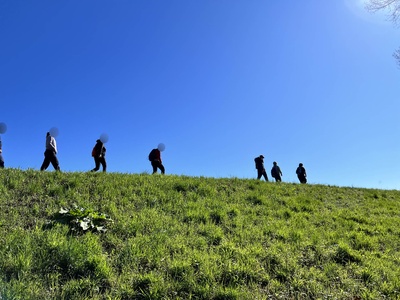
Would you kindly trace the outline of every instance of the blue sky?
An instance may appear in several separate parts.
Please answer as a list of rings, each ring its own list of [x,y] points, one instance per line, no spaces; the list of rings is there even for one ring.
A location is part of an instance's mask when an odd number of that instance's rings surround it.
[[[87,171],[95,166],[90,151],[102,133],[108,133],[107,160],[109,172],[139,173],[152,171],[146,155],[161,142],[167,146],[162,155],[167,174],[196,176],[254,178],[256,174],[253,158],[263,153],[268,174],[273,161],[277,161],[283,172],[283,182],[297,182],[295,170],[299,162],[305,163],[310,183],[391,189],[398,189],[400,181],[399,96],[400,70],[391,55],[399,45],[400,29],[396,28],[381,14],[369,14],[359,0],[308,0],[296,1],[238,0],[113,0],[58,1],[48,0],[2,0],[0,4],[0,122],[7,123],[8,131],[1,135],[6,168],[39,169],[42,164],[46,131],[55,126],[60,130],[57,138],[60,166],[63,171]]]

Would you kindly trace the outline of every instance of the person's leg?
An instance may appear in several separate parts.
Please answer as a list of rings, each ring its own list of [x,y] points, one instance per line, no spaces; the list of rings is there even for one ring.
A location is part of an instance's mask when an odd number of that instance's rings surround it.
[[[300,183],[306,183],[307,181],[304,175],[298,175],[298,180],[299,178]]]
[[[163,164],[159,162],[158,167],[161,171],[162,174],[165,174],[165,169],[163,165],[161,165]]]
[[[152,174],[158,173],[157,172],[157,162],[156,161],[152,161],[151,164],[153,169],[153,173]]]
[[[51,152],[50,160],[52,165],[54,169],[58,171],[60,170],[59,163],[59,162],[55,153],[53,152]]]
[[[44,160],[40,169],[42,171],[47,169],[50,163],[50,159],[48,153],[48,151],[45,151],[44,156]]]
[[[103,172],[106,172],[106,166],[107,168],[105,157],[104,156],[100,158],[100,162],[102,166]]]
[[[263,174],[262,169],[257,169],[257,180],[259,180],[262,176],[262,172]]]
[[[2,161],[0,161],[0,168],[4,168],[4,162]]]
[[[267,182],[269,181],[268,178],[267,174],[265,170],[265,168],[262,173],[262,175]]]
[[[94,172],[98,171],[100,167],[100,161],[98,157],[94,157],[95,167],[96,168],[94,168],[90,171]]]

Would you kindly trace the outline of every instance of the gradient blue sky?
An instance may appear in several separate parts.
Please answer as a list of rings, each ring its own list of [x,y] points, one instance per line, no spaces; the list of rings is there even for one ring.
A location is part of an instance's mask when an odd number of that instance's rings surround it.
[[[299,0],[283,1],[251,0],[87,0],[83,1],[25,0],[0,0],[0,122],[7,123],[8,131],[1,135],[6,167],[39,169],[42,164],[46,131],[55,126],[60,130],[57,139],[59,151],[58,156],[62,171],[87,171],[94,167],[91,150],[101,133],[109,134],[107,159],[109,172],[135,173],[150,172],[151,168],[147,158],[148,152],[162,141],[167,147],[162,154],[167,174],[197,176],[255,178],[254,157],[264,153],[268,174],[273,161],[277,161],[283,172],[283,181],[298,182],[294,171],[300,161],[307,169],[309,182],[331,185],[396,189],[400,186],[400,155],[399,122],[400,70],[391,55],[400,44],[399,31],[381,14],[370,14],[364,10],[361,0]]]

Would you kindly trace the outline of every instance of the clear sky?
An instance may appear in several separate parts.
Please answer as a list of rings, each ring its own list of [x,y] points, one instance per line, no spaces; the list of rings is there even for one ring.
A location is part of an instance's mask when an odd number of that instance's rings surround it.
[[[381,14],[369,14],[358,0],[299,0],[279,1],[257,0],[71,0],[0,0],[0,122],[7,123],[8,131],[1,135],[6,168],[39,169],[42,164],[46,131],[53,127],[58,127],[58,157],[62,171],[87,171],[95,166],[90,151],[102,133],[108,133],[107,160],[109,172],[134,173],[152,172],[147,156],[150,150],[162,142],[167,146],[162,155],[167,174],[214,177],[254,178],[256,174],[253,159],[263,153],[268,174],[273,161],[277,161],[283,172],[283,182],[298,182],[294,171],[301,161],[307,170],[309,183],[373,188],[396,189],[400,187],[400,155],[399,121],[400,69],[391,55],[400,45],[400,29],[395,27]]]

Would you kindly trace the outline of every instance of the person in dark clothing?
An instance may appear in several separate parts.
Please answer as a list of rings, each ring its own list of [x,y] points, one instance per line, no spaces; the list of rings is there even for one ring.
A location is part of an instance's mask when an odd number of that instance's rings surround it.
[[[275,177],[276,182],[281,182],[281,176],[283,176],[280,168],[277,164],[277,162],[273,162],[273,166],[271,170],[271,175],[274,179]]]
[[[305,183],[303,184],[307,183],[307,179],[306,178],[307,176],[305,168],[304,168],[302,163],[301,162],[296,170],[296,173],[300,182],[301,183]]]
[[[47,132],[46,137],[46,142],[45,147],[46,149],[44,153],[44,160],[40,169],[42,171],[47,169],[50,163],[51,163],[54,169],[58,171],[60,171],[59,163],[56,155],[57,153],[57,149],[56,142],[55,138],[51,136],[50,132]]]
[[[161,173],[164,174],[165,174],[165,169],[162,163],[161,154],[160,150],[156,148],[154,150],[153,148],[149,155],[149,160],[151,163],[153,170],[153,174],[157,173],[157,170],[160,169]]]
[[[90,171],[95,172],[99,170],[100,168],[100,163],[102,166],[103,172],[106,172],[106,167],[107,167],[105,158],[106,150],[106,149],[103,143],[100,139],[98,139],[92,151],[92,157],[94,158],[95,164],[95,168]]]
[[[268,182],[269,181],[268,178],[266,171],[264,167],[264,157],[263,155],[259,155],[261,156],[257,157],[254,159],[255,163],[255,167],[257,170],[257,179],[259,180],[263,175],[264,179]]]
[[[5,163],[4,165],[4,159],[2,155],[2,150],[0,146],[0,168],[4,168]],[[0,142],[1,144],[1,140]]]
[[[2,145],[1,136],[0,139],[0,168],[4,168],[4,159],[2,155]]]

